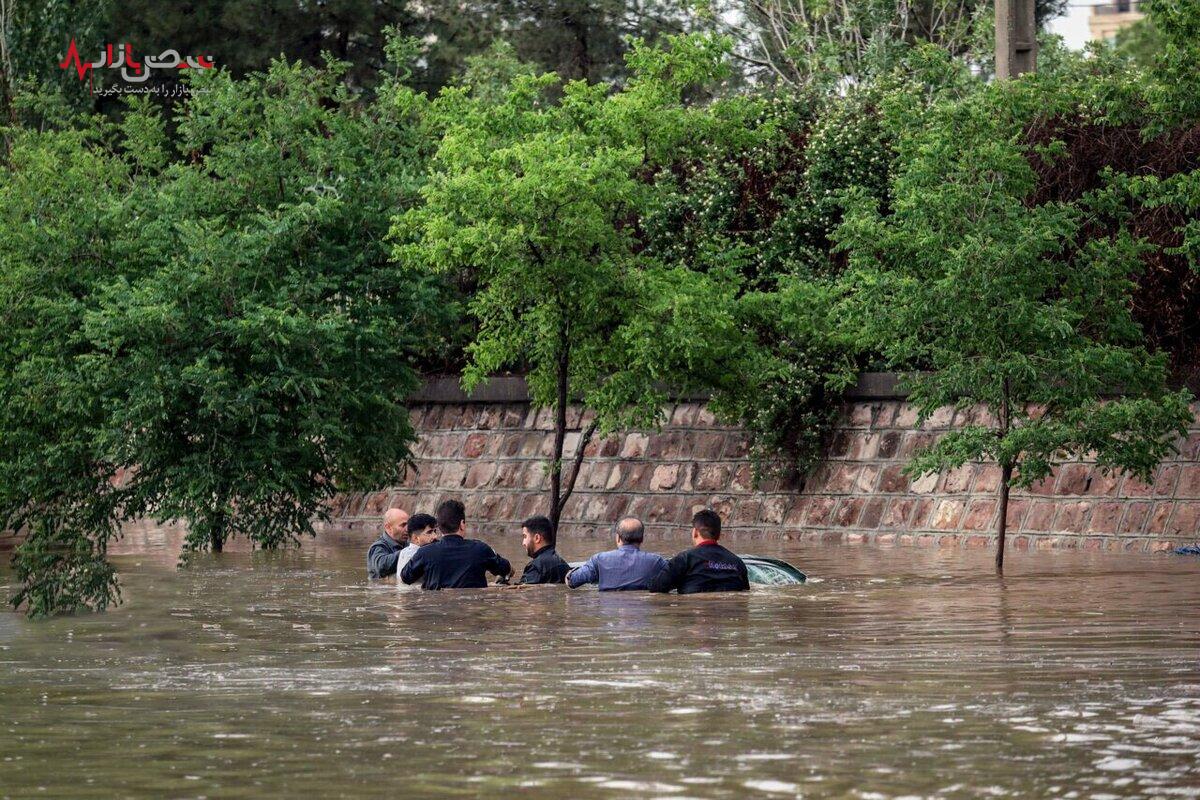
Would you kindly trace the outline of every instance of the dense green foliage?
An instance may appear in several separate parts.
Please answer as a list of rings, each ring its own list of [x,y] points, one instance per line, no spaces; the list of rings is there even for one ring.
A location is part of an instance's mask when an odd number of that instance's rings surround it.
[[[185,554],[240,536],[273,548],[308,532],[335,491],[394,482],[405,465],[412,436],[404,403],[422,371],[461,372],[468,387],[501,370],[527,374],[535,403],[556,409],[550,512],[561,514],[579,466],[565,465],[569,401],[591,410],[581,437],[656,423],[671,392],[708,393],[717,415],[750,431],[757,474],[798,478],[819,456],[841,394],[860,369],[882,365],[914,373],[913,396],[922,409],[983,404],[991,413],[913,460],[914,473],[990,458],[1003,467],[1002,499],[1072,453],[1094,452],[1104,467],[1147,475],[1189,416],[1187,394],[1168,387],[1199,378],[1200,90],[1194,80],[1200,3],[1150,1],[1153,46],[1068,53],[1048,39],[1040,51],[1040,73],[1002,84],[987,82],[985,8],[960,4],[937,36],[873,2],[832,6],[797,36],[786,89],[740,81],[747,43],[710,33],[672,34],[687,25],[672,7],[496,1],[477,19],[456,12],[442,22],[480,29],[415,41],[438,16],[436,2],[415,16],[366,4],[209,3],[245,60],[243,67],[192,76],[197,93],[165,115],[147,101],[126,102],[111,116],[82,114],[80,98],[5,75],[0,239],[0,525],[27,533],[16,555],[22,602],[31,614],[107,606],[118,594],[105,551],[125,520],[146,517],[187,522]],[[281,38],[308,30],[298,61],[252,70],[264,47],[291,49],[284,40],[241,40],[252,13],[287,10]],[[55,44],[33,25],[9,49],[23,60]],[[71,12],[53,2],[21,18],[56,25]],[[167,14],[153,22],[164,36],[182,24]]]
[[[1056,461],[1091,452],[1103,469],[1127,470],[1146,480],[1190,422],[1189,393],[1166,391],[1167,357],[1147,352],[1128,303],[1145,246],[1123,229],[1101,236],[1085,229],[1089,219],[1113,199],[1104,192],[1088,193],[1075,202],[1027,203],[1038,182],[1032,159],[1054,159],[1064,148],[1055,142],[1033,147],[1021,135],[1041,117],[1069,115],[1092,119],[1111,110],[1094,101],[1095,78],[1062,73],[992,84],[959,100],[930,107],[921,126],[898,137],[898,166],[892,182],[892,212],[885,217],[864,190],[851,193],[851,210],[838,231],[839,246],[850,254],[848,314],[862,322],[863,347],[880,352],[892,366],[918,365],[927,370],[910,380],[910,398],[924,418],[940,406],[986,407],[992,419],[950,431],[909,463],[910,474],[939,471],[971,461],[994,460],[1002,467],[999,567],[1002,563],[1004,522],[1009,486],[1026,486],[1048,475]],[[902,106],[892,124],[908,127],[912,110]],[[1119,398],[1104,395],[1119,386]]]
[[[414,280],[392,265],[383,242],[391,214],[414,200],[430,135],[423,127],[420,98],[398,84],[385,87],[386,100],[365,111],[348,102],[337,62],[320,71],[277,61],[270,72],[237,82],[224,72],[201,75],[205,88],[178,119],[179,139],[168,142],[162,121],[147,102],[135,102],[121,125],[55,131],[19,130],[0,193],[0,303],[4,383],[0,388],[0,525],[28,531],[15,559],[30,613],[105,607],[116,588],[103,555],[119,521],[146,516],[188,523],[185,552],[221,546],[239,534],[268,549],[310,532],[334,491],[396,481],[405,465],[413,435],[403,400],[417,383],[412,359],[440,341],[445,302],[432,280]]]

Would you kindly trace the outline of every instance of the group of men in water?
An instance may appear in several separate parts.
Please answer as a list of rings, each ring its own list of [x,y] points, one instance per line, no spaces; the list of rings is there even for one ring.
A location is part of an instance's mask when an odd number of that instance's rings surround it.
[[[521,576],[520,584],[563,584],[575,589],[594,582],[601,591],[637,590],[688,593],[748,590],[748,569],[739,557],[719,544],[722,520],[716,512],[704,508],[692,517],[692,547],[669,559],[641,550],[645,531],[643,523],[635,517],[624,517],[615,524],[615,549],[596,554],[574,569],[556,553],[556,529],[546,516],[533,516],[522,523],[522,543],[530,559]],[[446,500],[437,507],[435,515],[420,513],[409,516],[403,509],[391,508],[384,515],[382,535],[369,548],[367,559],[369,577],[378,579],[396,574],[403,584],[420,583],[423,589],[480,588],[488,586],[488,572],[507,583],[515,574],[511,564],[483,541],[468,538],[464,505],[456,500]]]

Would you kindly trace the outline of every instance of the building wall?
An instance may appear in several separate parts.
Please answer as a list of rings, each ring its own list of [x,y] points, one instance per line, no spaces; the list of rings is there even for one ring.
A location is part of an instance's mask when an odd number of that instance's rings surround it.
[[[1138,9],[1139,4],[1135,2],[1121,3],[1114,2],[1106,5],[1093,6],[1091,15],[1088,19],[1089,30],[1092,39],[1098,41],[1107,41],[1113,39],[1119,31],[1142,19],[1144,15]]]
[[[563,521],[563,534],[606,538],[613,520],[629,513],[643,518],[651,535],[684,530],[694,509],[710,505],[723,515],[727,528],[742,537],[814,537],[830,541],[983,546],[991,544],[997,517],[998,466],[973,463],[951,472],[909,480],[901,471],[909,455],[947,430],[980,414],[943,409],[918,428],[915,410],[899,397],[869,397],[847,401],[823,462],[799,491],[769,486],[753,489],[745,435],[718,423],[701,402],[680,402],[670,409],[669,422],[656,432],[629,432],[591,443]],[[377,528],[381,511],[392,505],[429,512],[445,497],[461,498],[481,531],[518,526],[523,517],[546,512],[548,479],[544,467],[553,442],[551,413],[532,409],[514,392],[501,392],[486,402],[432,401],[413,408],[413,420],[421,435],[415,466],[401,485],[373,493],[340,496],[335,503],[333,529]],[[1162,464],[1149,484],[1121,475],[1106,475],[1088,460],[1063,464],[1051,477],[1010,498],[1009,539],[1015,547],[1076,547],[1123,551],[1159,550],[1200,538],[1200,422],[1196,420],[1177,457]],[[580,411],[572,410],[566,452],[573,455],[580,439]]]

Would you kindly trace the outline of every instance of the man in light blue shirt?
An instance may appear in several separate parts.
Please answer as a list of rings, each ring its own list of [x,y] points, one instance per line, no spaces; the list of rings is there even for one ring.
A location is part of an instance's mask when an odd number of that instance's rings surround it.
[[[652,578],[667,567],[666,559],[656,554],[643,552],[639,549],[644,539],[644,527],[642,522],[634,517],[625,517],[618,522],[616,528],[616,549],[596,554],[581,566],[568,573],[566,581],[570,588],[576,588],[589,583],[597,583],[600,591],[646,590]]]

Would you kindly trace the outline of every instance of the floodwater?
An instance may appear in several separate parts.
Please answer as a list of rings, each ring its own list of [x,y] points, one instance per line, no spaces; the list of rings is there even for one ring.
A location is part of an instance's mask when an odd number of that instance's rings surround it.
[[[127,539],[119,564],[127,602],[109,613],[34,622],[0,612],[0,797],[494,797],[551,798],[938,797],[1155,798],[1200,796],[1200,558],[1016,551],[1002,581],[990,574],[990,551],[880,548],[731,540],[734,549],[787,558],[814,577],[808,585],[721,596],[652,596],[545,587],[429,593],[365,581],[365,545],[326,541],[281,554],[227,552],[176,571],[172,533],[153,530]],[[598,548],[594,542],[570,540],[559,551],[576,560]],[[518,536],[497,548],[521,564]],[[648,542],[649,548],[671,553],[684,541]]]

